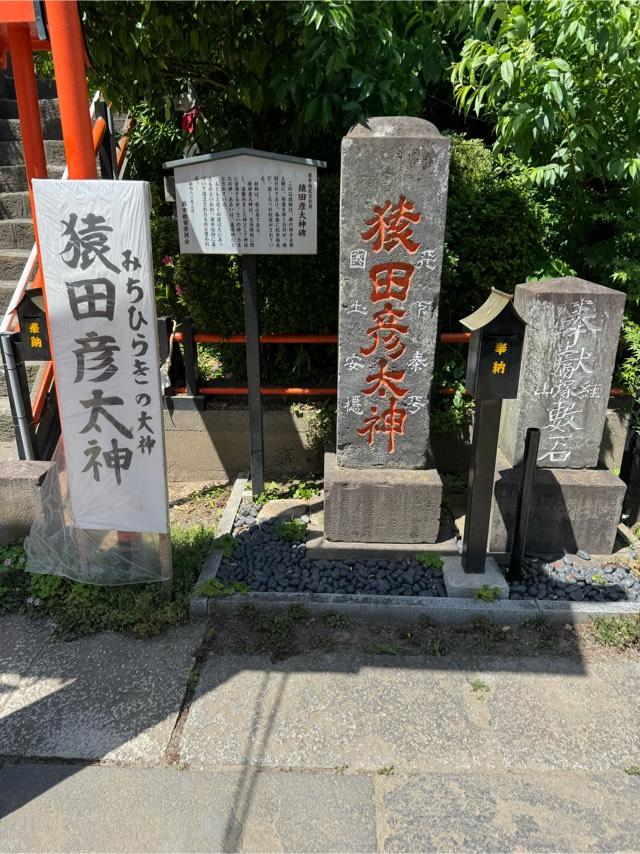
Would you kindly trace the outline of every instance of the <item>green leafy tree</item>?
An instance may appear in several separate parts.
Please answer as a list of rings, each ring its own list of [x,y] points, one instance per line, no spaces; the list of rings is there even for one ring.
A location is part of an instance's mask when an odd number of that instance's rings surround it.
[[[485,111],[495,122],[496,148],[512,151],[530,164],[532,176],[537,183],[553,186],[564,181],[574,182],[579,178],[613,179],[636,178],[640,171],[640,66],[638,62],[640,43],[640,5],[624,0],[525,0],[517,4],[476,0],[472,5],[474,36],[465,42],[459,61],[454,64],[452,75],[457,102],[464,110]]]

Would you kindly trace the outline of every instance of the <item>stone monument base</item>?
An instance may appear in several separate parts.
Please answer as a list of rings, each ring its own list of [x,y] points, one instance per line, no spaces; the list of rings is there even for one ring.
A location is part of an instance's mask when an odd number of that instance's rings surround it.
[[[539,468],[535,473],[532,505],[526,547],[527,552],[545,555],[573,553],[580,549],[596,555],[612,554],[626,487],[622,481],[607,469],[573,469],[565,468],[551,469]],[[499,450],[497,457],[489,545],[489,552],[504,553],[510,550],[514,530],[518,496],[521,483],[522,469],[511,465]]]
[[[483,573],[466,573],[462,566],[462,560],[460,556],[450,557],[445,557],[443,561],[443,578],[448,597],[465,598],[478,598],[477,593],[484,587],[488,587],[495,594],[495,598],[508,599],[509,595],[509,585],[494,558],[487,555]]]
[[[328,541],[356,543],[434,543],[438,537],[442,492],[442,482],[436,469],[418,470],[370,468],[342,468],[338,466],[335,453],[326,453],[324,471],[324,534]]]

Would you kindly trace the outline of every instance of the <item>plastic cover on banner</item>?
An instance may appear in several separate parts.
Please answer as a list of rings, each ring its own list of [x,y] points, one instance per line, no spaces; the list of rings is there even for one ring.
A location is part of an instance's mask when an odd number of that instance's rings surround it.
[[[130,533],[101,530],[88,530],[74,527],[69,492],[69,487],[63,443],[60,439],[52,460],[53,464],[41,488],[41,509],[25,542],[27,559],[26,572],[60,575],[81,582],[107,586],[168,581],[171,577],[171,560],[170,539],[167,534],[149,533]]]

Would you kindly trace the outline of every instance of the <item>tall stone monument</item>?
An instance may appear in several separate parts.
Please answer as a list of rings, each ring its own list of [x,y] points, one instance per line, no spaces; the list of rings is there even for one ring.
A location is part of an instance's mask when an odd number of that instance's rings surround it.
[[[541,433],[528,542],[528,549],[544,553],[582,549],[601,555],[612,551],[626,485],[604,467],[597,467],[625,301],[624,293],[573,276],[517,285],[513,304],[529,325],[521,366],[519,397],[505,402],[502,416],[493,513],[491,551],[506,551],[510,547],[525,435],[528,427],[538,427]]]
[[[327,454],[325,461],[325,537],[338,542],[427,543],[437,538],[442,484],[436,470],[429,467],[429,406],[437,332],[437,320],[448,183],[450,143],[431,123],[415,117],[374,118],[353,128],[343,140],[340,233],[340,289],[337,454]]]

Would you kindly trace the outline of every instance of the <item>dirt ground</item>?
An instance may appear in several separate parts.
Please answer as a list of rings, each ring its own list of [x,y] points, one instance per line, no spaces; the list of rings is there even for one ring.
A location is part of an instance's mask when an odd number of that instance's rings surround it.
[[[261,613],[252,605],[245,604],[234,610],[220,605],[214,610],[206,643],[207,651],[216,654],[239,654],[268,653],[275,662],[310,651],[366,653],[395,656],[427,655],[447,657],[490,655],[519,656],[559,655],[583,660],[607,657],[621,657],[640,661],[640,647],[607,647],[596,641],[596,628],[593,623],[577,625],[552,625],[541,619],[534,619],[523,624],[498,626],[481,620],[463,626],[434,626],[424,618],[408,623],[348,617],[329,610],[321,615],[314,615],[299,605],[268,615]]]
[[[211,481],[197,481],[195,482],[169,482],[169,493],[170,523],[181,528],[188,528],[200,526],[215,528],[224,510],[232,488],[231,484],[218,484]]]

